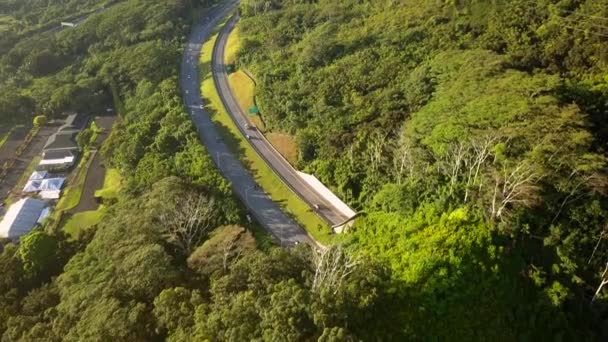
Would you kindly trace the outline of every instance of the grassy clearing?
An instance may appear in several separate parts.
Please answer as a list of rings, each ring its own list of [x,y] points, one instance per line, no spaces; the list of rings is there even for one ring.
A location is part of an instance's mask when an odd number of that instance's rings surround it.
[[[206,110],[211,116],[224,140],[236,155],[251,172],[256,181],[273,200],[281,205],[286,212],[290,214],[318,241],[323,244],[329,244],[331,237],[329,227],[294,193],[273,172],[249,144],[232,121],[225,109],[220,99],[211,74],[211,65],[212,49],[218,34],[214,34],[203,46],[199,62],[199,71],[201,80],[201,90],[206,104]]]
[[[6,207],[7,207],[19,200],[20,196],[19,195],[29,179],[30,176],[35,169],[41,159],[41,156],[35,156],[24,171],[16,184],[12,190],[10,195],[5,199],[4,203]]]
[[[253,107],[255,104],[254,98],[255,84],[244,71],[238,70],[232,73],[228,76],[229,84],[243,112],[247,113],[249,109]],[[249,115],[248,120],[262,132],[266,131],[266,127],[261,119],[258,115]]]
[[[57,211],[66,211],[74,208],[79,204],[83,188],[88,170],[94,158],[95,151],[85,153],[77,168],[73,174],[73,178],[68,180],[69,185],[65,189],[56,207]]]
[[[107,169],[105,175],[103,188],[96,191],[95,193],[95,197],[100,197],[104,199],[112,199],[117,198],[120,190],[121,186],[122,179],[118,170],[113,168]]]
[[[243,71],[239,70],[230,74],[228,78],[230,86],[242,110],[246,113],[250,108],[254,106],[254,96],[255,84]],[[252,118],[253,116],[248,117]]]
[[[80,212],[70,216],[66,221],[62,229],[72,238],[77,238],[81,231],[88,229],[94,225],[100,223],[104,210],[103,206],[100,206],[97,210]]]

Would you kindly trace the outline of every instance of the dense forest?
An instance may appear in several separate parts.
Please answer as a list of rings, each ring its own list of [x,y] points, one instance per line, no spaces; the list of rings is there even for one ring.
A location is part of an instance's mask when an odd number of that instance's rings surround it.
[[[1,57],[2,95],[11,90],[21,103],[11,97],[3,98],[15,107],[0,106],[5,112],[3,124],[30,120],[33,112],[57,118],[63,110],[99,110],[115,104],[120,118],[102,149],[106,166],[118,169],[125,181],[118,199],[108,205],[100,224],[73,239],[51,220],[21,239],[20,244],[0,240],[0,341],[97,341],[286,340],[318,339],[328,341],[351,339],[373,339],[382,328],[383,309],[393,304],[382,286],[390,281],[389,269],[369,258],[355,258],[343,248],[335,247],[322,254],[304,246],[291,250],[279,249],[257,226],[247,223],[243,209],[234,199],[228,183],[220,176],[200,143],[180,98],[177,80],[179,59],[185,35],[195,14],[208,12],[207,4],[160,0],[129,0],[90,17],[75,29],[25,37]],[[343,265],[336,271],[334,261]]]
[[[355,254],[366,255],[391,267],[392,275],[391,290],[402,300],[394,322],[406,337],[452,340],[606,339],[606,291],[595,292],[606,278],[608,214],[606,160],[608,105],[608,2],[604,0],[482,1],[247,1],[242,1],[239,27],[243,45],[236,62],[255,74],[257,103],[268,127],[296,136],[299,148],[299,167],[315,174],[363,214],[350,234],[350,246]]]
[[[119,170],[124,180],[119,198],[108,206],[101,223],[72,240],[53,221],[22,238],[20,244],[0,241],[0,341],[140,341],[157,340],[264,341],[545,340],[605,340],[608,336],[608,295],[599,286],[608,279],[608,216],[606,160],[608,89],[608,0],[476,1],[242,0],[240,30],[242,41],[236,62],[256,75],[256,101],[269,128],[296,136],[299,148],[298,167],[315,174],[363,214],[338,245],[321,252],[301,245],[287,251],[272,244],[259,227],[246,221],[244,210],[200,143],[179,94],[177,75],[183,42],[197,13],[207,14],[209,1],[155,0],[125,0],[92,15],[76,28],[51,33],[35,30],[52,20],[42,13],[62,13],[70,7],[80,16],[111,4],[85,0],[47,2],[0,0],[0,13],[11,18],[12,41],[0,39],[0,124],[27,122],[37,113],[57,118],[64,110],[98,111],[113,105],[121,117],[101,150],[106,164]]]

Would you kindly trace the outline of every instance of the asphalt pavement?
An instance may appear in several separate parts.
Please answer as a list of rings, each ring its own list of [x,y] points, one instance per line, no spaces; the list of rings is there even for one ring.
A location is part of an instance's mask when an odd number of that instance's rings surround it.
[[[248,137],[250,143],[258,153],[275,173],[313,210],[328,223],[333,226],[342,224],[351,218],[343,213],[328,200],[317,192],[306,182],[302,178],[286,159],[280,154],[257,128],[250,122],[240,106],[229,85],[227,69],[224,60],[225,49],[228,38],[239,18],[236,14],[221,30],[214,46],[212,61],[213,76],[219,94],[226,109],[243,135]]]
[[[197,65],[202,45],[208,38],[219,21],[228,15],[237,5],[239,1],[233,1],[215,8],[194,25],[183,54],[180,73],[180,83],[183,99],[203,144],[221,173],[231,182],[233,190],[260,224],[283,246],[291,246],[297,243],[316,243],[309,236],[305,230],[295,223],[293,219],[284,213],[277,203],[273,202],[257,185],[252,177],[222,139],[208,113],[204,110],[200,92]]]

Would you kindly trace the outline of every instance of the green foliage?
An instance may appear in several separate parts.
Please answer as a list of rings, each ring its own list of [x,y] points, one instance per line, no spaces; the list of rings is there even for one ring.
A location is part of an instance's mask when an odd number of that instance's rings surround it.
[[[326,330],[340,331],[340,336],[356,336],[363,340],[389,336],[387,331],[375,330],[366,332],[366,328],[374,327],[384,319],[382,313],[386,308],[373,293],[381,281],[386,280],[385,276],[374,270],[374,265],[363,262],[358,266],[357,271],[344,277],[344,281],[349,285],[337,288],[330,288],[320,293],[310,287],[315,269],[311,264],[310,251],[299,249],[284,251],[274,249],[268,255],[258,252],[246,254],[229,269],[231,270],[220,277],[212,277],[210,285],[211,293],[209,305],[201,305],[196,309],[194,328],[197,339],[234,340],[257,338],[265,340],[285,340],[316,339],[323,335],[327,335]]]
[[[48,123],[48,119],[43,115],[39,115],[35,117],[34,118],[33,122],[34,126],[40,127],[45,125]]]
[[[215,272],[226,273],[231,265],[244,255],[250,253],[256,249],[256,242],[252,234],[241,227],[235,226],[224,226],[216,229],[211,235],[208,240],[191,254],[188,259],[188,266],[201,275],[210,276]]]
[[[58,263],[58,241],[53,237],[39,230],[35,230],[20,238],[19,254],[23,267],[26,276],[32,278],[37,278],[42,276],[43,272],[50,270]]]
[[[85,150],[88,145],[89,147],[91,140],[93,136],[93,131],[89,128],[87,127],[78,133],[76,137],[76,141],[81,150]]]
[[[151,301],[165,288],[176,283],[178,273],[172,265],[172,260],[163,247],[158,231],[149,229],[152,217],[145,223],[138,217],[129,214],[131,208],[125,207],[105,217],[99,225],[94,238],[84,251],[73,257],[66,266],[64,272],[57,280],[61,301],[57,307],[58,317],[56,332],[70,340],[89,339],[103,340],[107,338],[124,340],[149,337],[153,332],[145,330],[150,312],[146,304]],[[113,322],[109,326],[105,322]]]
[[[194,317],[195,309],[200,305],[204,303],[200,292],[196,290],[192,291],[182,287],[175,287],[177,288],[164,289],[154,301],[154,314],[158,322],[159,327],[167,330],[171,336],[182,333],[187,333],[190,331],[180,331],[178,330],[194,326]]]
[[[235,62],[256,75],[256,99],[269,129],[297,135],[301,168],[316,175],[353,206],[370,215],[356,224],[352,247],[361,254],[377,257],[391,266],[395,277],[393,286],[405,302],[397,318],[409,339],[540,339],[545,331],[554,338],[597,338],[598,317],[606,314],[605,305],[589,307],[592,288],[600,283],[607,256],[603,244],[608,209],[605,146],[606,140],[606,53],[608,45],[595,28],[608,16],[606,0],[564,1],[485,1],[443,2],[401,0],[388,2],[272,2],[266,7],[253,0],[241,4],[243,17],[238,25],[242,43]],[[509,323],[521,316],[531,317],[532,323]],[[327,329],[326,336],[342,336],[343,331]],[[525,314],[517,306],[531,306]]]

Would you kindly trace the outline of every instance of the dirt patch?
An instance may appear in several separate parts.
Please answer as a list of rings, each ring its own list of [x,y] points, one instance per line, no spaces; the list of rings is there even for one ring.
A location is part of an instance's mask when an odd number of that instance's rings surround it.
[[[267,133],[266,136],[268,140],[279,152],[282,156],[290,162],[290,164],[295,165],[297,161],[298,156],[297,149],[297,145],[295,139],[290,135],[282,133]]]

